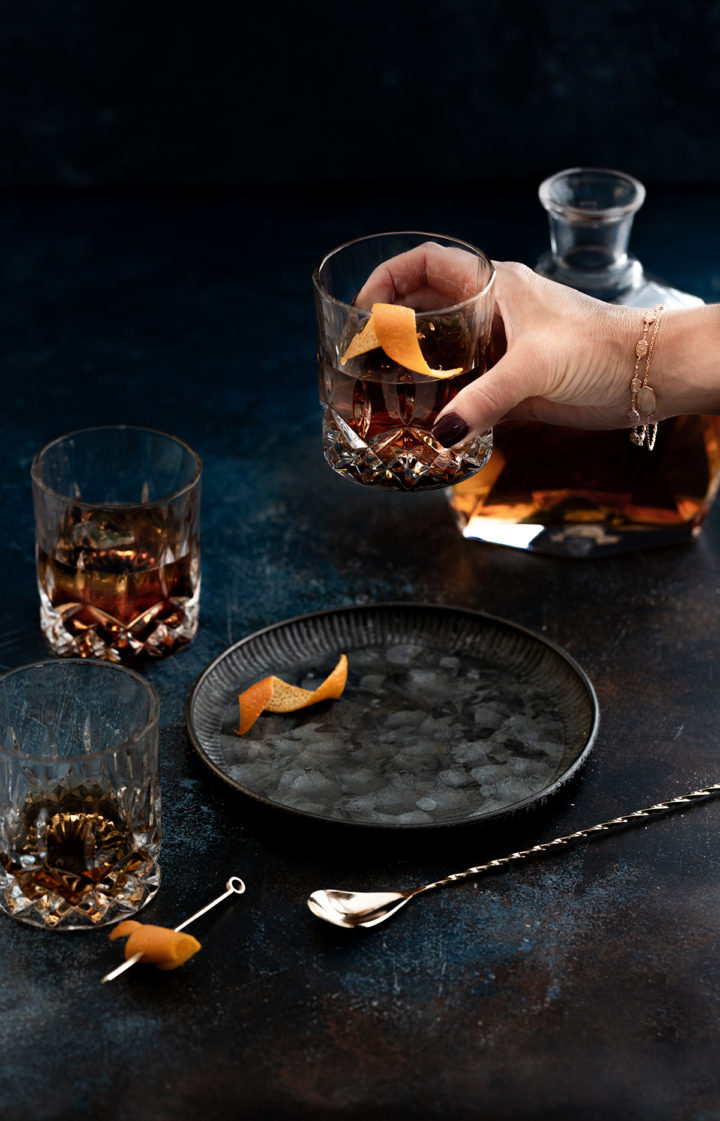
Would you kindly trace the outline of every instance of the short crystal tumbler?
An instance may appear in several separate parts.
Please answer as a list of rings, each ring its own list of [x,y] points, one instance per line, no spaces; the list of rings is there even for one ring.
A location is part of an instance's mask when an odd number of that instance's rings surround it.
[[[157,431],[129,426],[107,426],[78,431],[58,438],[36,454],[31,471],[35,514],[37,571],[42,629],[51,650],[58,655],[87,657],[131,664],[142,658],[158,658],[172,653],[192,640],[198,629],[200,588],[200,514],[201,460],[181,439]]]
[[[404,491],[447,487],[468,478],[483,467],[492,452],[492,432],[472,436],[448,449],[431,434],[435,421],[460,390],[486,371],[494,308],[494,267],[482,251],[457,239],[421,232],[398,232],[370,236],[347,243],[327,254],[313,274],[318,330],[319,393],[323,412],[323,447],[326,460],[336,472],[360,484]]]
[[[160,883],[159,855],[161,836],[158,749],[159,702],[152,686],[135,671],[101,661],[51,659],[15,669],[0,677],[0,909],[9,915],[39,927],[62,929],[94,928],[133,914],[151,900]]]

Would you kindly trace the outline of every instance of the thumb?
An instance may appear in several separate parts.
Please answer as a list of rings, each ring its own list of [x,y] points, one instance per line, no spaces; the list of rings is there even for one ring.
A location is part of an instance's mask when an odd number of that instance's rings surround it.
[[[500,359],[491,369],[464,388],[452,399],[440,414],[433,427],[432,434],[443,446],[449,447],[465,439],[468,435],[481,433],[496,425],[523,401],[539,392],[538,376],[532,377],[533,364],[530,355],[525,356],[522,344],[517,344]]]

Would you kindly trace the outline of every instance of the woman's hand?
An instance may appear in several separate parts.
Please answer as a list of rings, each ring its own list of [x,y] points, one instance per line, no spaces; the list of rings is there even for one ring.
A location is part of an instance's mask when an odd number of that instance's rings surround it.
[[[640,308],[608,304],[546,279],[517,263],[495,262],[495,313],[489,371],[462,390],[439,416],[432,433],[446,447],[508,419],[531,420],[588,429],[616,429],[630,426],[629,413],[636,344],[644,331]],[[655,389],[658,403],[657,420],[682,414],[720,414],[720,304],[666,310],[652,356],[649,384]],[[368,279],[355,301],[358,306],[369,307],[375,302],[401,302],[422,311],[469,299],[479,291],[477,259],[466,251],[429,242],[382,264]]]
[[[448,427],[447,416],[454,412],[470,431],[482,431],[506,419],[534,420],[580,428],[627,428],[634,346],[641,333],[642,323],[637,309],[609,305],[541,277],[523,265],[496,261],[495,317],[490,370],[460,393],[438,420],[436,428]]]
[[[433,434],[447,446],[509,418],[537,420],[586,428],[615,428],[628,426],[633,349],[642,327],[637,310],[608,305],[536,275],[524,265],[495,261],[495,314],[491,366],[488,372],[458,394],[438,419]],[[470,253],[430,242],[386,262],[373,272],[355,300],[357,306],[370,307],[373,302],[401,302],[420,310],[459,302],[477,293],[477,263]]]

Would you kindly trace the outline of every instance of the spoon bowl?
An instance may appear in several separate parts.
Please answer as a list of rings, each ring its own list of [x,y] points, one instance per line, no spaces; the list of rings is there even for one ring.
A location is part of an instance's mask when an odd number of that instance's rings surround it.
[[[346,928],[371,927],[382,922],[406,904],[417,891],[383,892],[357,892],[334,889],[321,889],[312,893],[307,900],[309,910],[318,917],[334,925]]]

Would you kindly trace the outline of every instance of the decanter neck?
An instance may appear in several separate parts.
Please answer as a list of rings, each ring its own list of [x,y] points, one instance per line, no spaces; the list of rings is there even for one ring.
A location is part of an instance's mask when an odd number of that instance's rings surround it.
[[[627,252],[634,216],[645,200],[645,188],[639,181],[624,173],[606,169],[577,168],[559,172],[540,183],[539,198],[548,215],[551,251],[543,256],[536,267],[541,274],[602,299],[613,300],[642,285],[644,277],[641,263]]]

